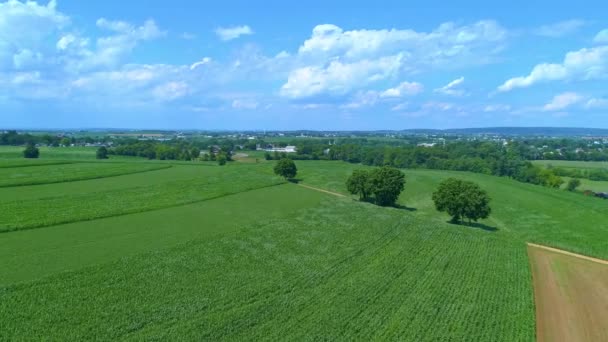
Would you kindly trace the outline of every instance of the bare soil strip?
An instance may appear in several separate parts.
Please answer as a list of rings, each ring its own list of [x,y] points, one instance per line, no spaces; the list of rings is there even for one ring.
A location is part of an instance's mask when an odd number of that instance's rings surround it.
[[[528,249],[533,278],[536,307],[536,323],[537,341],[608,341],[608,284],[608,268],[604,262],[598,262],[594,259],[546,247],[529,244]]]
[[[570,252],[554,248],[546,246],[534,244],[532,243],[528,243],[528,246],[532,246],[537,248],[541,248],[550,251],[563,254],[582,259],[606,265],[608,265],[608,260],[606,260],[590,257],[583,255]]]
[[[313,190],[329,194],[340,197],[347,197],[344,195],[339,193],[326,190],[310,186],[302,184],[297,184],[300,186]]]

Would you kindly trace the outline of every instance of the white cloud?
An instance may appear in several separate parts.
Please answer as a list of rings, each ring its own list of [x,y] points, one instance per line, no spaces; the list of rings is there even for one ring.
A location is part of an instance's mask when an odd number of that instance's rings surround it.
[[[585,108],[590,109],[603,109],[608,108],[608,99],[604,98],[590,98],[585,104]]]
[[[200,66],[211,63],[212,59],[209,57],[204,57],[203,59],[197,62],[193,63],[190,67],[191,70],[193,70]]]
[[[567,92],[555,96],[551,101],[543,106],[543,111],[560,111],[565,109],[575,104],[577,104],[583,101],[584,97],[574,92]]]
[[[406,81],[393,88],[390,88],[384,91],[379,95],[382,97],[400,97],[408,95],[415,95],[420,93],[424,90],[424,86],[420,83],[416,82],[410,82]]]
[[[607,44],[608,42],[608,29],[605,29],[598,32],[594,38],[594,42],[598,44]]]
[[[488,105],[483,108],[483,111],[486,112],[506,112],[511,110],[511,106],[510,105],[500,104],[496,104],[492,105]]]
[[[422,105],[422,109],[426,111],[447,111],[459,108],[457,107],[451,103],[441,102],[429,101],[431,102],[427,102]]]
[[[504,92],[518,88],[527,87],[540,82],[575,79],[586,80],[605,78],[608,74],[608,46],[600,46],[592,48],[584,48],[580,50],[567,53],[562,64],[554,64],[544,63],[536,65],[532,70],[528,76],[522,76],[509,79],[498,88],[499,91]]]
[[[480,21],[471,25],[465,26],[458,26],[450,22],[442,24],[434,30],[428,33],[397,29],[385,30],[357,30],[345,31],[336,25],[326,24],[316,26],[313,30],[311,38],[305,41],[299,49],[299,54],[334,56],[340,55],[348,58],[357,59],[408,51],[408,55],[425,56],[429,62],[445,59],[450,59],[458,55],[466,55],[490,43],[493,45],[506,37],[506,31],[494,21]]]
[[[425,69],[450,68],[466,65],[489,62],[500,49],[508,33],[494,21],[480,21],[471,25],[457,25],[453,23],[445,23],[430,32],[419,32],[412,30],[344,30],[336,25],[328,24],[317,25],[313,30],[311,36],[299,47],[297,55],[292,58],[294,62],[287,81],[281,88],[281,95],[291,98],[300,98],[318,95],[342,95],[365,87],[373,82],[397,77],[404,74],[416,73]],[[406,88],[389,91],[386,95],[396,94],[402,91],[407,94]]]
[[[406,103],[400,103],[396,105],[391,108],[391,111],[402,111],[408,108],[409,107],[409,103],[405,102]]]
[[[547,25],[542,26],[533,31],[534,33],[541,36],[556,38],[561,37],[576,32],[586,24],[585,21],[576,19],[567,20]]]
[[[334,60],[326,66],[310,66],[296,69],[290,73],[287,81],[282,87],[280,93],[284,96],[291,98],[299,98],[308,97],[321,94],[340,95],[347,93],[356,87],[364,86],[374,82],[396,76],[403,62],[403,56],[401,55],[383,57],[375,60],[363,60],[351,63],[344,63],[338,60]]]
[[[158,100],[165,101],[170,101],[186,96],[189,90],[189,86],[185,82],[179,81],[172,81],[174,82],[169,82],[158,86],[154,88],[153,93]]]
[[[222,27],[216,29],[215,32],[220,39],[224,41],[228,41],[231,40],[236,39],[243,35],[251,35],[255,32],[247,25],[243,25],[241,26],[237,26],[224,28]]]
[[[446,85],[442,87],[435,89],[434,92],[453,96],[461,96],[465,95],[465,90],[459,88],[464,82],[464,77],[460,77],[460,78],[454,80],[450,82]]]
[[[259,104],[257,101],[245,99],[234,99],[232,103],[232,108],[237,109],[250,110],[254,110],[258,108]]]
[[[56,10],[56,1],[51,1],[45,6],[32,1],[23,2],[17,1],[0,2],[0,70],[15,67],[26,70],[30,66],[26,63],[42,59],[50,52],[47,43],[65,27],[70,24],[70,19]]]

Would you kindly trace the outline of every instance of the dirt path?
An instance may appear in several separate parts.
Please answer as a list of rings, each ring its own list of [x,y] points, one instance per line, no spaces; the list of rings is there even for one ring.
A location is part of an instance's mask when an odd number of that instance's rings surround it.
[[[603,263],[599,263],[591,258],[583,257],[567,252],[530,244],[528,250],[533,279],[536,308],[536,321],[537,341],[608,341],[608,326],[606,322],[608,315],[608,267]]]
[[[317,191],[329,194],[340,197],[347,197],[344,195],[339,193],[326,190],[310,186],[302,184],[297,184],[302,187]]]
[[[532,243],[528,243],[528,246],[539,248],[550,251],[578,258],[594,262],[606,265],[608,265],[608,260],[606,260],[590,257],[583,255],[570,252],[554,248],[546,246],[534,244]]]

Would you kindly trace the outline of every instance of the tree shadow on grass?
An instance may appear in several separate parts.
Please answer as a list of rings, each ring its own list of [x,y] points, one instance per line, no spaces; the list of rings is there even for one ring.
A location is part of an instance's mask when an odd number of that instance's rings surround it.
[[[290,178],[292,179],[287,179],[287,181],[292,183],[297,184],[301,182],[303,180],[299,178]]]
[[[496,227],[489,226],[482,223],[476,222],[461,222],[455,223],[450,220],[446,222],[449,224],[461,226],[479,229],[486,231],[493,232],[500,230]]]
[[[397,209],[405,210],[408,211],[412,212],[417,211],[417,208],[409,207],[408,207],[404,205],[399,204],[395,204],[393,207]]]

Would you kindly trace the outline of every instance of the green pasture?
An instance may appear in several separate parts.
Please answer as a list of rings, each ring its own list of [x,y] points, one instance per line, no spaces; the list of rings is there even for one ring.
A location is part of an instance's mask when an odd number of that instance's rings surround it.
[[[535,333],[533,293],[525,242],[533,242],[608,259],[608,202],[575,193],[517,182],[510,179],[463,172],[404,170],[407,182],[399,201],[401,208],[384,208],[312,190],[277,178],[272,172],[274,162],[217,164],[157,162],[134,159],[132,163],[98,163],[76,158],[69,164],[0,168],[7,175],[29,169],[31,179],[44,179],[52,174],[63,174],[65,182],[0,188],[0,257],[4,261],[0,266],[0,340],[281,340],[534,341]],[[450,176],[474,181],[490,193],[493,211],[490,218],[472,226],[450,224],[448,215],[436,212],[430,196],[440,182]],[[340,162],[297,161],[299,183],[346,194],[345,181],[353,170],[364,166]],[[103,174],[105,165],[169,166],[169,168],[71,181],[64,170],[81,167]],[[6,158],[5,163],[18,163],[17,159]]]
[[[546,167],[552,166],[553,167],[567,168],[586,169],[595,169],[599,168],[604,169],[608,169],[608,162],[583,161],[577,161],[555,160],[536,160],[531,163],[541,166]]]

